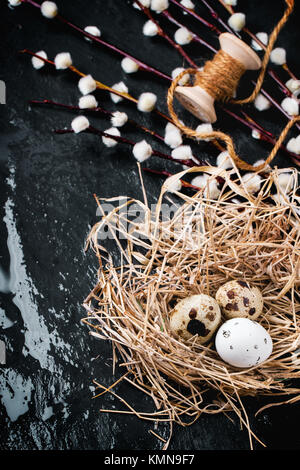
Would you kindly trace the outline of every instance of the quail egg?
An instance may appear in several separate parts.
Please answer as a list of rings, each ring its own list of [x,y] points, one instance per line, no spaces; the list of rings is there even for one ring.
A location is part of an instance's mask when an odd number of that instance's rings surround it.
[[[261,292],[256,286],[252,286],[248,283],[242,280],[234,280],[226,283],[217,290],[216,299],[220,307],[222,312],[226,318],[246,317],[255,320],[262,313],[263,307],[263,298]]]
[[[256,322],[247,318],[234,318],[227,321],[221,325],[217,332],[215,340],[215,344],[217,352],[222,359],[227,363],[235,367],[244,368],[252,367],[265,361],[272,354],[272,341],[271,337],[267,331],[263,326]]]
[[[190,296],[179,301],[170,315],[170,327],[172,332],[185,340],[191,339],[194,335],[198,335],[197,341],[199,344],[203,344],[211,338],[219,325],[221,320],[221,312],[218,304],[215,299],[205,294],[199,294]]]

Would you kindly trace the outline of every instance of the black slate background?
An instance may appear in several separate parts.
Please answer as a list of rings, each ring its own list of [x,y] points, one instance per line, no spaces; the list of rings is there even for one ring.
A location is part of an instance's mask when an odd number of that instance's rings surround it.
[[[165,110],[166,83],[141,72],[131,76],[122,73],[119,57],[104,49],[94,46],[56,22],[44,19],[36,9],[23,5],[12,10],[1,0],[0,7],[0,56],[1,62],[0,77],[7,85],[7,105],[0,105],[0,237],[0,265],[6,276],[12,275],[13,261],[19,259],[17,270],[19,285],[0,293],[0,306],[14,325],[0,331],[0,337],[7,345],[7,366],[0,369],[0,375],[13,371],[32,384],[27,411],[14,422],[10,421],[4,406],[0,403],[0,449],[105,449],[161,449],[161,442],[148,432],[154,426],[129,415],[99,414],[99,408],[125,408],[110,396],[93,400],[92,379],[96,379],[105,385],[110,385],[120,373],[113,377],[111,367],[111,346],[89,336],[87,328],[79,322],[85,314],[81,304],[96,281],[97,264],[92,252],[84,253],[84,243],[89,230],[97,220],[94,193],[101,197],[124,195],[142,198],[136,163],[127,147],[104,148],[100,139],[87,134],[56,136],[52,131],[56,128],[69,127],[74,116],[66,111],[28,106],[28,100],[49,98],[65,103],[76,104],[78,100],[77,77],[67,72],[56,72],[49,66],[37,72],[32,68],[29,57],[18,53],[21,49],[46,50],[50,58],[60,51],[70,51],[75,65],[81,70],[110,85],[124,79],[130,92],[136,96],[143,91],[150,90],[158,93],[160,109]],[[95,24],[101,28],[103,37],[167,73],[183,63],[181,57],[159,38],[146,38],[140,33],[145,18],[125,0],[66,1],[60,0],[60,13],[82,27]],[[233,423],[223,415],[204,416],[190,428],[175,427],[170,449],[183,450],[242,450],[250,448],[247,431],[241,429],[237,418],[232,414]],[[299,426],[300,408],[298,404],[271,408],[254,417],[257,409],[272,400],[250,398],[244,401],[253,430],[270,449],[300,449]],[[283,10],[283,1],[248,1],[240,2],[240,9],[247,13],[249,28],[254,31],[270,31]],[[252,161],[265,156],[269,147],[252,139],[248,130],[220,114],[217,127],[231,133],[242,156]],[[287,49],[288,62],[292,70],[299,72],[299,6],[276,44]],[[134,118],[163,132],[162,122],[152,117],[138,114],[129,104],[114,105],[106,93],[97,90],[96,95],[101,104],[111,110],[125,110]],[[5,210],[8,199],[23,255],[8,251]],[[152,402],[124,382],[116,391],[138,409],[152,410]],[[281,114],[273,109],[260,115],[250,104],[247,109],[274,133],[279,133],[285,122]],[[40,320],[29,326],[17,300],[26,292]],[[150,203],[156,201],[162,179],[146,174],[144,179]],[[172,12],[217,47],[217,40],[200,25],[171,7]],[[216,155],[214,147],[204,143],[194,148],[198,155],[213,162]],[[189,46],[185,49],[201,64],[212,55],[200,47]],[[33,337],[40,334],[36,357],[22,349],[26,338]],[[176,170],[174,165],[152,159],[146,163],[150,168]],[[44,351],[49,338],[49,366],[39,358],[39,348]],[[103,130],[111,126],[101,118],[90,118],[93,124]],[[196,0],[197,11],[210,21],[209,14],[201,2]],[[283,98],[268,78],[265,86],[279,99]],[[291,164],[282,152],[275,162],[279,167]],[[157,432],[167,439],[169,430],[167,425],[159,425]],[[247,93],[250,74],[243,79],[240,94]],[[43,414],[46,407],[52,407],[54,413],[47,420]],[[137,140],[145,137],[130,130],[127,135]],[[191,125],[196,124],[188,115],[182,114]],[[167,149],[152,141],[156,149]],[[261,449],[260,445],[254,442],[254,448]],[[226,19],[227,13],[219,8]],[[288,78],[277,68],[283,78]]]

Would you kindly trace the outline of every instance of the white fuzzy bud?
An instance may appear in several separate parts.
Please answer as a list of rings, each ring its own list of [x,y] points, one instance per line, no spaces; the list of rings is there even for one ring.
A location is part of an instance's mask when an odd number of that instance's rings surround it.
[[[281,103],[281,107],[291,116],[295,116],[299,114],[299,105],[295,98],[286,97]]]
[[[158,28],[156,24],[151,20],[149,20],[144,24],[143,29],[143,33],[145,36],[152,37],[156,36],[158,32]]]
[[[261,134],[260,133],[257,129],[253,129],[251,133],[252,137],[255,139],[259,140],[261,138]]]
[[[54,61],[56,69],[61,70],[67,69],[68,67],[72,65],[72,60],[71,56],[69,52],[63,52],[56,55]]]
[[[220,191],[218,187],[218,183],[216,179],[210,179],[209,175],[205,174],[203,174],[192,179],[191,184],[198,187],[199,188],[204,190],[203,194],[205,198],[213,199],[217,199],[220,193]]]
[[[102,140],[105,146],[110,147],[114,147],[118,142],[117,140],[109,138],[109,137],[104,136],[103,135]],[[107,134],[114,136],[120,137],[120,132],[117,128],[113,127],[103,131]]]
[[[218,167],[226,170],[228,169],[232,169],[233,167],[233,165],[228,151],[222,151],[218,156],[216,160],[216,163]]]
[[[183,67],[178,67],[174,69],[171,74],[172,78],[175,79],[179,74],[185,70]],[[183,75],[181,79],[180,79],[178,83],[180,86],[184,86],[189,80],[190,76],[187,72],[187,74]]]
[[[261,159],[259,160],[258,160],[254,163],[253,164],[254,167],[258,167],[263,164],[265,164],[265,160]],[[266,165],[265,170],[271,169],[270,168],[270,166],[268,165]]]
[[[182,27],[178,29],[177,29],[174,35],[175,42],[180,45],[184,45],[188,44],[192,41],[193,37],[193,35],[187,28],[183,27]]]
[[[98,105],[98,103],[96,99],[93,95],[86,95],[79,98],[79,108],[82,109],[92,109],[97,107]]]
[[[251,173],[247,173],[242,176],[242,181],[245,188],[249,193],[254,194],[258,192],[260,190],[262,179],[258,174],[250,172]]]
[[[241,31],[244,27],[246,23],[246,19],[245,14],[241,13],[235,13],[229,17],[228,22],[229,26],[235,31]]]
[[[21,0],[8,0],[10,6],[15,7],[20,5],[21,4]]]
[[[168,0],[151,0],[151,9],[158,13],[159,13],[165,10],[169,7],[169,3]]]
[[[208,179],[208,175],[207,174],[203,174],[195,177],[191,180],[191,185],[192,183],[195,187],[196,186],[201,189],[204,189],[206,185]]]
[[[165,132],[176,131],[180,132],[181,133],[180,129],[177,126],[170,122],[169,121],[166,125],[165,130]]]
[[[263,111],[269,109],[271,105],[270,101],[266,98],[265,98],[260,92],[255,99],[254,104],[255,108],[260,111]]]
[[[268,34],[264,32],[258,32],[256,35],[256,36],[259,40],[259,41],[265,45],[269,44],[268,43]],[[259,51],[263,50],[263,49],[259,43],[253,39],[252,40],[251,45],[254,50]]]
[[[190,159],[193,157],[191,147],[188,145],[181,145],[174,149],[171,153],[172,157],[175,159],[183,160]]]
[[[300,80],[296,80],[291,78],[291,79],[288,80],[285,85],[296,97],[299,94],[300,90]]]
[[[194,10],[195,6],[193,2],[190,0],[181,0],[180,2],[182,6],[183,6],[188,9],[193,10]]]
[[[90,125],[88,119],[84,116],[79,116],[75,118],[74,118],[71,124],[71,126],[73,130],[75,133],[79,133],[87,129],[89,126]]]
[[[207,198],[215,200],[217,199],[221,191],[220,190],[218,187],[218,183],[216,179],[212,179],[211,181],[208,181],[205,189],[203,195]]]
[[[300,134],[295,138],[291,138],[288,142],[286,147],[289,151],[299,155],[300,153]]]
[[[51,1],[44,1],[41,5],[41,12],[43,16],[49,19],[51,19],[53,18],[57,15],[58,11],[57,4]]]
[[[143,112],[151,112],[155,107],[157,99],[157,97],[154,93],[148,92],[143,92],[139,97],[137,105],[138,110],[142,111]]]
[[[125,57],[121,62],[121,66],[124,72],[128,74],[134,73],[138,71],[139,67],[139,65],[133,60],[127,57]]]
[[[277,65],[282,65],[286,63],[286,52],[284,48],[282,48],[278,47],[278,48],[273,49],[270,55],[270,61]]]
[[[134,156],[139,162],[143,162],[151,157],[152,153],[152,147],[144,140],[141,141],[135,144],[132,151]]]
[[[96,37],[100,37],[101,36],[101,32],[99,28],[95,26],[88,26],[84,28],[84,31],[91,35],[92,36]],[[91,38],[85,37],[86,40],[91,42],[92,41]]]
[[[182,187],[182,184],[180,180],[171,181],[171,178],[173,178],[173,177],[169,177],[165,180],[164,185],[167,189],[168,192],[172,192],[171,193],[180,191]]]
[[[113,84],[111,88],[119,92],[124,93],[128,93],[128,88],[123,81]],[[111,98],[114,103],[118,103],[123,100],[123,97],[117,95],[112,93],[110,93]]]
[[[142,5],[147,8],[150,8],[151,0],[139,0]],[[133,7],[140,10],[141,9],[137,3],[135,3],[134,2]]]
[[[177,148],[179,146],[182,144],[182,138],[180,130],[174,125],[172,123],[168,123],[166,126],[165,131],[164,142],[173,149]]]
[[[213,128],[211,124],[209,123],[203,123],[199,125],[198,125],[196,129],[196,132],[200,134],[205,134],[213,132]],[[207,142],[212,140],[213,138],[214,137],[209,138],[205,138],[201,139],[201,137],[196,136],[197,140],[203,140]]]
[[[165,144],[169,146],[170,148],[174,149],[178,147],[182,144],[182,137],[180,133],[175,131],[171,131],[167,133],[166,132],[164,139]]]
[[[285,206],[286,205],[290,202],[288,196],[286,195],[284,195],[276,193],[272,196],[273,199],[276,203],[277,204],[281,206]]]
[[[230,6],[236,6],[237,4],[237,0],[224,0],[225,4],[229,5]]]
[[[41,69],[45,64],[46,63],[42,60],[38,58],[33,56],[31,60],[32,62],[33,67],[36,69]],[[45,59],[47,59],[47,55],[45,51],[41,50],[41,51],[36,52],[36,54]]]
[[[278,183],[281,190],[285,193],[290,192],[293,188],[295,181],[295,176],[293,173],[289,172],[284,172],[278,175]]]
[[[114,112],[111,118],[111,122],[114,127],[121,127],[125,125],[128,120],[128,117],[126,113],[125,112],[121,112],[118,111]]]
[[[80,91],[83,95],[86,95],[96,90],[97,87],[96,82],[91,75],[86,75],[80,79],[78,83],[78,87]]]

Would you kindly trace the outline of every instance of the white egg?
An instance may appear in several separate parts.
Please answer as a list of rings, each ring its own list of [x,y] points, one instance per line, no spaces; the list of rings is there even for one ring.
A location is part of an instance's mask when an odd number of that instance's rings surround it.
[[[272,341],[271,337],[265,328],[258,323],[247,318],[232,318],[221,325],[216,335],[215,342],[216,349],[220,357],[227,363],[235,367],[244,368],[252,367],[265,361],[272,354]]]

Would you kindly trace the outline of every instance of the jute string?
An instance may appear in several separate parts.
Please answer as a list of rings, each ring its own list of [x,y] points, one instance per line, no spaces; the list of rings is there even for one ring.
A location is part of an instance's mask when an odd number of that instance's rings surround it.
[[[188,136],[199,140],[204,139],[211,138],[223,141],[231,158],[241,170],[260,172],[273,160],[277,153],[291,127],[300,120],[299,115],[290,120],[282,131],[273,148],[263,164],[256,166],[251,165],[240,158],[235,151],[232,138],[226,133],[219,131],[213,131],[209,133],[200,133],[182,123],[175,112],[173,104],[174,96],[174,91],[182,77],[188,73],[195,76],[195,84],[200,86],[206,90],[209,94],[217,100],[224,101],[228,99],[233,103],[242,105],[253,101],[257,96],[263,83],[271,51],[282,27],[283,27],[294,8],[294,0],[284,0],[287,6],[284,14],[271,33],[262,63],[261,70],[255,87],[252,93],[247,98],[235,100],[231,98],[236,88],[241,77],[245,71],[244,66],[238,61],[231,57],[222,50],[218,51],[212,60],[207,62],[200,73],[199,70],[190,68],[183,71],[173,80],[167,95],[167,102],[169,113],[174,123],[182,132]]]
[[[199,86],[204,89],[210,96],[219,101],[226,101],[232,97],[237,87],[241,77],[246,70],[242,63],[232,57],[222,49],[217,52],[212,60],[206,62],[203,69],[195,74],[195,85]]]

